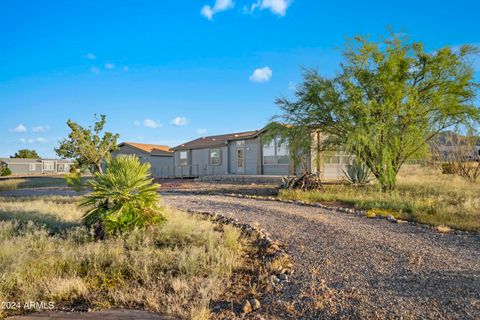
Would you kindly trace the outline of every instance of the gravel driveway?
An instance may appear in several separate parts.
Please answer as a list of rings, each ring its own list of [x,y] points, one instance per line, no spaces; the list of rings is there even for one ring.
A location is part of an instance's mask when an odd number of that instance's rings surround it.
[[[285,242],[295,264],[295,272],[280,299],[271,303],[272,313],[280,316],[288,314],[296,318],[352,318],[453,319],[480,319],[480,236],[469,234],[441,234],[424,227],[410,224],[397,224],[382,220],[374,220],[343,213],[334,213],[318,208],[268,201],[209,195],[196,195],[185,193],[163,193],[164,203],[178,208],[214,212],[234,217],[241,221],[259,225],[276,238]]]

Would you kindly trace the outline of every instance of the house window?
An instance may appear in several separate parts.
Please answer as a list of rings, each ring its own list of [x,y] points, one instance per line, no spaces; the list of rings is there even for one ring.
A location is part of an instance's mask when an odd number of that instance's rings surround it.
[[[273,140],[263,146],[263,163],[266,165],[271,165],[276,164],[275,151],[275,141]]]
[[[222,164],[221,163],[221,150],[219,149],[210,149],[210,165],[214,166]]]
[[[44,162],[44,170],[49,171],[53,171],[55,170],[54,166],[54,162]]]
[[[187,151],[181,151],[180,154],[180,166],[187,166],[188,164],[188,155]]]
[[[34,163],[30,163],[29,166],[29,170],[31,171],[35,171],[36,169],[36,164]]]
[[[280,143],[281,139],[279,138],[275,138],[268,143],[263,145],[263,165],[289,165],[289,147],[287,142]]]

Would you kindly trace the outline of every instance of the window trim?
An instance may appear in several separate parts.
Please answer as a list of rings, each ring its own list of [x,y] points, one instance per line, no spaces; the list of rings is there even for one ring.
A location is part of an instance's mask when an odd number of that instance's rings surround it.
[[[240,168],[245,169],[245,148],[243,147],[238,147],[236,150],[236,157],[237,169]],[[239,166],[239,160],[241,160],[242,164],[242,166]],[[240,152],[242,155],[242,157],[240,159],[239,154]]]
[[[222,152],[221,148],[211,148],[213,149],[209,149],[209,165],[212,166],[221,166],[222,164]],[[218,162],[217,164],[213,164],[212,161],[212,151],[218,151]]]
[[[29,171],[36,171],[36,163],[29,163]]]
[[[289,147],[288,142],[284,142],[283,145],[286,143],[288,147],[288,163],[278,163],[278,158],[280,157],[277,155],[278,149],[278,144],[277,146],[278,140],[281,138],[277,137],[270,141],[271,144],[273,141],[274,155],[274,159],[275,159],[273,164],[269,164],[265,163],[265,157],[264,152],[265,144],[262,143],[262,165],[265,166],[289,166],[291,158],[290,157],[290,151]],[[279,156],[283,157],[284,155]]]
[[[182,167],[188,166],[188,151],[187,151],[183,150],[185,151],[180,151],[179,156],[179,165]],[[185,160],[186,161],[185,164],[182,164],[182,160]],[[185,154],[185,156],[183,159],[182,154]]]
[[[43,170],[46,171],[55,171],[55,162],[53,161],[44,161],[43,164]],[[48,164],[48,168],[47,166]]]

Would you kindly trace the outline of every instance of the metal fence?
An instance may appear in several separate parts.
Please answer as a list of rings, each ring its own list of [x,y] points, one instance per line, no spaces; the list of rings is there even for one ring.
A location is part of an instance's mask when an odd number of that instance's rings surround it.
[[[171,166],[156,168],[153,173],[154,176],[161,178],[171,178],[175,177],[186,178],[191,178],[207,176],[223,175],[227,173],[219,166],[202,165],[196,164],[197,165],[175,166]]]

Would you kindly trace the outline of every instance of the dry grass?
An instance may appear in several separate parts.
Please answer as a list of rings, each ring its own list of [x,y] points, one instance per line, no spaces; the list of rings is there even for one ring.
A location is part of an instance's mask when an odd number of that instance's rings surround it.
[[[480,184],[472,184],[455,175],[443,175],[438,169],[412,166],[406,166],[399,174],[397,190],[389,193],[380,192],[375,185],[371,185],[363,187],[355,187],[347,185],[327,185],[324,190],[312,192],[292,191],[281,191],[279,196],[284,199],[293,199],[311,202],[340,202],[361,209],[369,210],[370,214],[383,215],[391,214],[398,218],[438,226],[442,225],[457,229],[473,231],[480,231]]]
[[[227,226],[222,232],[214,230],[214,226],[211,222],[171,209],[166,209],[167,222],[160,226],[151,227],[147,230],[137,230],[125,236],[96,241],[78,222],[82,212],[78,209],[74,198],[49,197],[42,199],[0,199],[0,301],[55,301],[58,306],[68,306],[79,305],[96,309],[115,307],[139,308],[166,313],[186,318],[208,319],[210,301],[222,294],[233,271],[241,267],[243,261],[241,257],[243,251],[238,230]]]
[[[0,191],[20,189],[23,188],[50,187],[59,187],[66,186],[65,180],[62,175],[57,177],[35,177],[13,178],[7,178],[0,179]]]

